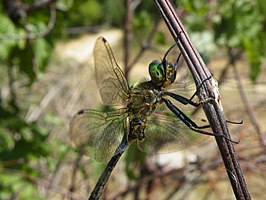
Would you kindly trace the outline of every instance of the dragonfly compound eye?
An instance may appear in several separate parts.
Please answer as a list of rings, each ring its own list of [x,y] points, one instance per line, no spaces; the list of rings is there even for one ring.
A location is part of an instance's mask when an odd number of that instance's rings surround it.
[[[166,87],[173,83],[175,81],[176,75],[176,70],[175,66],[169,63],[168,63],[166,64],[165,65],[165,72],[166,72],[164,81],[162,87]]]
[[[165,72],[162,62],[158,61],[154,61],[150,63],[149,68],[149,73],[151,77],[151,81],[157,86],[162,86],[165,76]]]

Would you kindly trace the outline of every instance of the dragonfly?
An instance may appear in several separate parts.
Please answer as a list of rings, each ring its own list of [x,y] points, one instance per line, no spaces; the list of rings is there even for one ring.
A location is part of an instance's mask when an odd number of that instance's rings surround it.
[[[171,46],[165,54],[161,61],[156,60],[149,63],[149,70],[150,80],[142,82],[130,87],[121,69],[118,65],[110,46],[104,37],[99,37],[96,42],[93,52],[94,57],[96,82],[100,93],[101,98],[104,104],[118,106],[114,111],[102,112],[91,109],[82,109],[74,115],[70,123],[70,137],[76,145],[84,147],[89,156],[100,162],[110,160],[99,179],[91,194],[89,199],[99,199],[113,169],[121,156],[132,142],[136,140],[139,150],[146,152],[171,152],[182,149],[189,144],[193,132],[209,135],[216,135],[215,133],[204,131],[211,125],[200,126],[196,123],[177,107],[171,100],[175,100],[182,104],[196,107],[201,104],[193,101],[199,89],[204,82],[200,85],[194,94],[188,98],[167,90],[175,81],[181,56],[179,52],[174,63],[168,62],[168,56],[173,49],[178,47],[175,45]]]

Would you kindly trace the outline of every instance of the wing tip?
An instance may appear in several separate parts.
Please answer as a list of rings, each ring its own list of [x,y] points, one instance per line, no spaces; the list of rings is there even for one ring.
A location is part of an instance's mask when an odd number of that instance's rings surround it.
[[[98,37],[97,41],[101,40],[102,41],[105,43],[108,41],[102,36],[101,36],[99,37]]]
[[[107,40],[103,37],[100,38],[105,42],[107,42]]]

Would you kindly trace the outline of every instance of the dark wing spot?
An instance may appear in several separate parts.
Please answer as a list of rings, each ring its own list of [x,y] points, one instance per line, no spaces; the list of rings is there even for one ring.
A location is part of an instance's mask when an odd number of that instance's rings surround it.
[[[102,39],[104,42],[108,42],[107,41],[103,36]]]
[[[79,111],[78,112],[77,114],[79,115],[84,114],[84,110],[83,109]]]

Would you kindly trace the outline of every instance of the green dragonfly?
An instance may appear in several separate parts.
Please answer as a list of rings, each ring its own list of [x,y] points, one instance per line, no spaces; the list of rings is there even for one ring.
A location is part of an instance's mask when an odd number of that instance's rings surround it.
[[[97,39],[93,52],[94,56],[96,81],[103,103],[109,105],[121,106],[118,109],[107,112],[102,112],[90,109],[83,109],[76,113],[70,123],[70,136],[76,145],[83,146],[86,150],[87,154],[98,161],[103,161],[110,160],[105,170],[100,178],[91,195],[90,199],[98,199],[100,196],[111,173],[119,158],[132,141],[136,141],[139,149],[146,152],[172,152],[185,147],[189,143],[193,131],[209,135],[214,135],[216,134],[200,130],[211,126],[199,126],[170,101],[170,98],[186,105],[199,106],[199,103],[194,102],[193,99],[196,95],[197,91],[189,99],[175,93],[166,90],[171,84],[175,82],[177,70],[177,65],[181,57],[181,53],[176,56],[177,58],[173,64],[167,61],[168,54],[178,46],[174,45],[166,52],[164,58],[160,61],[154,61],[149,64],[149,72],[151,80],[139,83],[131,88],[116,61],[111,48],[105,38],[101,37]]]

